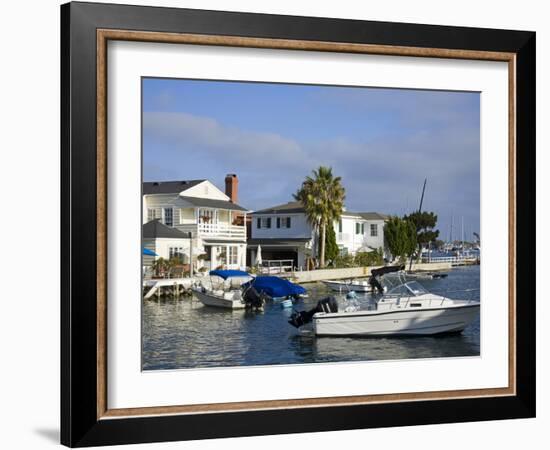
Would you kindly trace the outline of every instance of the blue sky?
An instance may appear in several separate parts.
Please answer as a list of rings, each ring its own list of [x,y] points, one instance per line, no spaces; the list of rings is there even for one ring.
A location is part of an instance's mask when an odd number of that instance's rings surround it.
[[[429,178],[423,208],[439,215],[438,227],[443,238],[448,240],[451,220],[454,215],[454,238],[459,238],[462,216],[467,240],[479,227],[480,199],[480,93],[324,86],[145,78],[143,82],[143,161],[144,181],[153,181],[207,178],[223,190],[225,173],[237,173],[239,177],[239,203],[250,209],[259,209],[290,201],[305,176],[320,165],[332,166],[334,174],[341,176],[346,190],[346,206],[349,211],[373,211],[401,215],[418,208],[423,178]]]

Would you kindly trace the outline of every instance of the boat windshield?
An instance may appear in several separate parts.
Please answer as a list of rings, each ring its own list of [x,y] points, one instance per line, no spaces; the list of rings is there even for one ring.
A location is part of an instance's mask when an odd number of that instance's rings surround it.
[[[405,283],[395,287],[388,292],[385,296],[418,296],[423,295],[428,293],[424,287],[414,280],[409,282]]]

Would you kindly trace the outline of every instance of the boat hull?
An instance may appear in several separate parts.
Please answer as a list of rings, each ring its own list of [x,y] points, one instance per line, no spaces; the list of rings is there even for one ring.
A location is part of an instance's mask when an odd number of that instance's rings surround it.
[[[227,299],[219,296],[213,295],[207,292],[206,293],[198,290],[194,290],[193,295],[202,303],[206,306],[229,309],[245,309],[245,304],[239,300]]]
[[[313,325],[315,334],[319,336],[359,336],[434,335],[461,331],[479,316],[480,306],[478,302],[477,304],[442,308],[428,308],[421,310],[400,310],[377,312],[379,311],[366,311],[362,312],[326,314],[320,313],[313,315]]]

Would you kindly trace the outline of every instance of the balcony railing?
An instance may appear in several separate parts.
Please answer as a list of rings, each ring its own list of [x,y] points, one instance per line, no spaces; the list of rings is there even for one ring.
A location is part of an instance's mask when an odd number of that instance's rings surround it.
[[[175,225],[180,230],[186,232],[191,232],[196,233],[200,236],[205,237],[218,238],[235,239],[246,240],[246,226],[240,226],[232,225],[225,223],[202,223],[196,224]]]

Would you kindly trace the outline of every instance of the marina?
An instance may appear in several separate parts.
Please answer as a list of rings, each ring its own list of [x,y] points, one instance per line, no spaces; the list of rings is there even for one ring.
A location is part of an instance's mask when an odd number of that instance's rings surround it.
[[[326,337],[316,336],[309,330],[301,331],[289,325],[288,321],[295,310],[305,310],[313,308],[320,299],[332,294],[322,283],[310,283],[305,285],[309,295],[295,303],[292,308],[282,308],[279,301],[267,301],[262,312],[249,311],[244,309],[230,310],[205,306],[195,298],[187,296],[172,297],[142,301],[142,365],[144,370],[158,370],[284,364],[296,364],[332,362],[480,356],[480,326],[479,315],[460,333],[452,335],[405,337],[394,336],[376,337]],[[422,285],[434,295],[443,295],[447,292],[473,289],[471,300],[479,302],[479,265],[453,268],[446,278],[422,280]],[[355,300],[364,308],[372,304],[372,295],[367,293],[358,293]],[[337,296],[339,302],[346,300]]]

